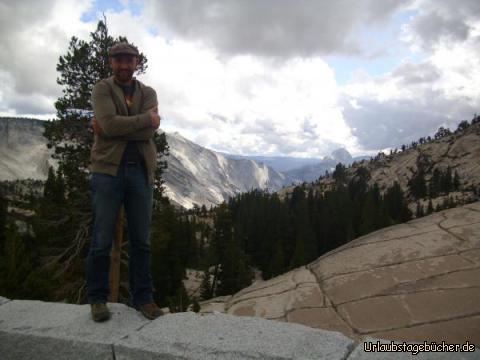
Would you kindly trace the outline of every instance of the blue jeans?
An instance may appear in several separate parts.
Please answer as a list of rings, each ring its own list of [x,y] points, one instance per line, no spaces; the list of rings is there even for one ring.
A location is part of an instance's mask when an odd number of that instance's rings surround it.
[[[129,245],[130,249],[129,258],[129,282],[131,299],[134,307],[147,303],[153,302],[152,285],[152,280],[150,272],[150,226],[152,214],[153,186],[148,183],[147,171],[144,165],[140,164],[132,165],[121,162],[116,176],[92,172],[90,176],[90,183],[92,194],[92,216],[93,234],[86,262],[87,299],[90,304],[99,302],[106,303],[109,293],[109,280],[110,254],[116,230],[117,216],[123,202],[127,220]]]

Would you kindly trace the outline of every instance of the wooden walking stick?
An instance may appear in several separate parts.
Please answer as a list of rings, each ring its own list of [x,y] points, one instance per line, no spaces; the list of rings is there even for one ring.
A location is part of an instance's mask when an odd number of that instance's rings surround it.
[[[124,208],[125,207],[121,206],[118,215],[116,227],[116,234],[111,253],[111,258],[109,275],[109,279],[110,297],[109,302],[115,303],[119,302],[118,301],[120,274],[121,254],[121,250],[123,243],[124,212]]]

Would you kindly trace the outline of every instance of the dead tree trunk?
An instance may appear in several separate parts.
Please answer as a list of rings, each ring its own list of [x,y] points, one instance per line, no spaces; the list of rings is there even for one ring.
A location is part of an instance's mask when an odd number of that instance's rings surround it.
[[[118,302],[120,275],[121,254],[121,250],[123,243],[124,214],[124,207],[122,206],[119,212],[116,227],[116,234],[111,253],[111,257],[109,277],[109,281],[110,295],[109,302],[115,303]]]

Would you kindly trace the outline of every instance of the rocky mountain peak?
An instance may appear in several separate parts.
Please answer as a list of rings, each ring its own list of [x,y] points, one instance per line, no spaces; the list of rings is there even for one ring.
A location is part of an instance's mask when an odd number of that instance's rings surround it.
[[[335,150],[331,153],[331,158],[336,161],[340,162],[346,165],[352,164],[353,158],[349,152],[344,148],[340,148]]]

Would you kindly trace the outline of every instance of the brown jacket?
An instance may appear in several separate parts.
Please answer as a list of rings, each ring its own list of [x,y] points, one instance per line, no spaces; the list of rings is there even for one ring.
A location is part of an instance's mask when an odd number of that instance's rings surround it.
[[[133,106],[129,117],[122,88],[118,86],[112,76],[96,83],[92,91],[91,100],[94,114],[103,134],[95,134],[90,156],[90,171],[116,176],[117,171],[128,140],[135,140],[141,153],[144,158],[148,174],[149,184],[153,186],[156,166],[157,151],[153,138],[156,129],[151,126],[151,120],[148,110],[157,105],[157,98],[155,90],[135,79],[135,89],[133,97]]]

